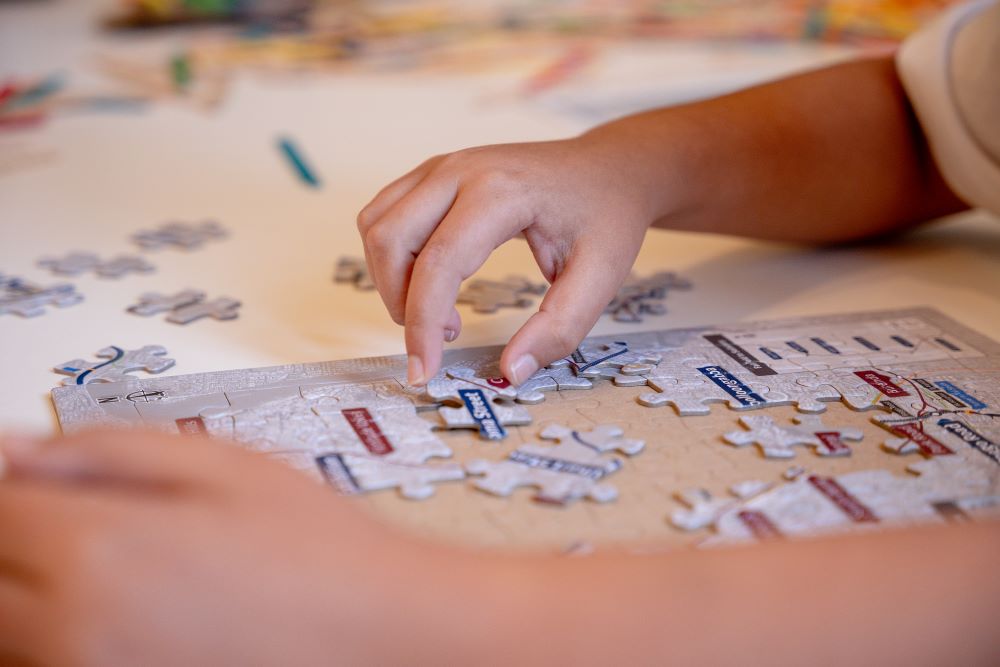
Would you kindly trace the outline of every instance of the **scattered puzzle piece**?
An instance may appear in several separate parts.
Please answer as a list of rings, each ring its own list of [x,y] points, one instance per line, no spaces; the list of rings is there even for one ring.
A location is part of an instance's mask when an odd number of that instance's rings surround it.
[[[110,278],[119,278],[128,273],[146,273],[154,271],[155,267],[150,263],[141,257],[126,255],[121,255],[105,262],[102,262],[95,267],[95,272],[99,277]]]
[[[170,368],[175,364],[175,360],[165,356],[168,352],[163,346],[149,345],[138,349],[128,351],[116,346],[110,346],[98,351],[96,356],[106,361],[92,362],[79,359],[72,360],[56,366],[53,370],[58,373],[70,376],[62,381],[64,385],[80,385],[95,382],[118,382],[129,378],[128,373],[141,370],[153,374],[160,373]]]
[[[375,284],[369,272],[366,261],[362,258],[344,256],[338,259],[333,280],[338,283],[342,283],[353,284],[357,289],[366,291],[375,289]]]
[[[57,275],[75,276],[93,270],[97,276],[107,278],[119,278],[127,273],[146,273],[156,270],[154,266],[142,257],[127,255],[121,255],[103,262],[96,254],[75,252],[60,258],[43,258],[36,263],[41,267],[47,268]]]
[[[218,320],[229,320],[236,319],[239,315],[240,301],[226,297],[221,297],[210,301],[200,301],[174,309],[165,319],[169,322],[179,324],[188,324],[196,320],[208,317]]]
[[[458,295],[457,302],[471,305],[474,311],[480,313],[494,313],[501,307],[529,307],[533,302],[533,296],[543,295],[548,287],[543,283],[534,283],[522,277],[516,276],[509,276],[501,281],[494,281],[479,279],[471,281]]]
[[[171,295],[167,295],[151,292],[140,295],[138,303],[127,308],[127,312],[146,317],[169,311],[201,301],[207,296],[204,291],[187,289]]]
[[[76,304],[83,300],[83,296],[78,293],[72,284],[58,284],[45,287],[26,282],[18,278],[0,275],[0,315],[8,313],[28,318],[44,314],[46,306],[53,306],[61,308]]]
[[[619,459],[606,457],[602,454],[616,450],[631,456],[640,452],[645,444],[641,441],[624,439],[622,429],[612,425],[599,426],[588,432],[578,432],[560,425],[551,425],[539,434],[544,439],[558,440],[557,446],[525,444],[509,454],[506,460],[498,462],[479,460],[472,461],[465,467],[468,473],[482,477],[475,482],[476,488],[495,495],[508,496],[517,488],[525,485],[540,489],[535,500],[562,505],[584,498],[597,502],[609,502],[617,498],[617,489],[610,485],[599,483],[603,478],[619,470],[622,464]]]
[[[99,257],[92,253],[78,252],[74,252],[62,257],[46,257],[38,260],[37,264],[39,267],[46,268],[58,275],[71,276],[76,276],[86,272],[94,270],[100,263]]]
[[[606,308],[605,313],[612,316],[615,321],[633,323],[641,323],[644,315],[663,315],[667,311],[663,302],[671,289],[687,290],[691,288],[691,283],[672,272],[659,272],[645,278],[631,278],[620,288],[618,293]]]
[[[825,426],[818,416],[800,416],[793,418],[797,425],[780,425],[769,415],[747,415],[740,418],[740,423],[748,430],[726,433],[723,440],[737,447],[756,444],[766,458],[792,458],[795,454],[793,447],[797,445],[811,446],[819,456],[848,456],[852,452],[843,440],[861,440],[864,434],[857,428],[832,428]]]
[[[197,249],[207,241],[225,238],[228,233],[220,224],[214,221],[206,221],[201,223],[192,223],[174,222],[166,223],[152,230],[145,230],[138,232],[132,236],[132,241],[145,250],[158,250],[168,246],[186,250]]]

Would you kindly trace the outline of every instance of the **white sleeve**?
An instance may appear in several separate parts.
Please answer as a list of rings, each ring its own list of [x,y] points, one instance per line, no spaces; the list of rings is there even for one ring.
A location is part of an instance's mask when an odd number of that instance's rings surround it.
[[[943,176],[952,189],[971,206],[984,208],[1000,215],[1000,4],[994,0],[981,0],[956,6],[904,42],[895,58],[899,75],[928,141],[935,160]]]

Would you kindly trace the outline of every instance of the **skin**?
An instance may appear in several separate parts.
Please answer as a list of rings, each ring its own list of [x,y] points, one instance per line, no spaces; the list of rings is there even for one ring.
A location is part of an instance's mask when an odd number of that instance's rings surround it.
[[[97,432],[45,442],[7,441],[0,444],[8,469],[0,494],[0,664],[61,666],[219,664],[570,664],[737,664],[765,655],[769,664],[988,665],[1000,652],[995,620],[1000,607],[1000,578],[993,576],[1000,547],[1000,524],[990,523],[962,528],[935,527],[848,538],[766,544],[759,547],[642,556],[611,553],[582,558],[476,553],[429,543],[391,531],[319,485],[263,457],[223,443],[155,434]]]
[[[509,341],[500,363],[507,378],[519,385],[540,366],[571,353],[590,330],[627,275],[649,227],[712,232],[804,243],[840,243],[897,232],[966,207],[941,180],[888,57],[839,65],[704,102],[652,111],[613,122],[569,140],[481,147],[435,157],[385,187],[359,214],[358,223],[371,273],[393,321],[404,326],[411,384],[422,385],[440,368],[442,342],[456,339],[462,324],[454,306],[461,282],[472,275],[498,245],[523,234],[550,289],[537,311]]]
[[[994,620],[1000,612],[1000,578],[993,575],[1000,548],[1000,523],[924,528],[812,541],[771,543],[751,548],[638,556],[611,553],[581,558],[470,552],[394,532],[340,498],[277,464],[224,443],[153,433],[89,433],[45,442],[8,438],[0,442],[6,477],[0,485],[0,665],[355,664],[737,664],[767,660],[768,664],[995,665],[1000,643]],[[393,320],[405,325],[411,380],[419,384],[439,369],[442,341],[455,339],[461,326],[454,304],[460,281],[473,273],[498,244],[522,234],[552,286],[540,308],[508,344],[501,363],[509,378],[521,382],[539,365],[572,351],[623,280],[650,225],[814,243],[835,243],[898,231],[965,206],[940,181],[888,60],[870,60],[822,70],[719,99],[630,117],[566,141],[479,148],[433,158],[385,188],[358,217],[370,267]]]

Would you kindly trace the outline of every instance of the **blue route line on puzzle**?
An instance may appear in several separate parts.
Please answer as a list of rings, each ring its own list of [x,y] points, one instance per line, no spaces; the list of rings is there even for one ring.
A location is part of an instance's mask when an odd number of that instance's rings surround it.
[[[623,346],[621,350],[609,354],[603,357],[588,362],[583,365],[579,365],[574,360],[574,365],[578,374],[596,365],[626,353],[629,351],[626,343],[622,341],[615,341],[615,344]]]
[[[110,346],[115,352],[115,356],[104,362],[91,367],[76,377],[76,384],[80,385],[85,384],[84,379],[93,371],[101,368],[119,360],[124,356],[124,350],[116,346]],[[76,371],[81,369],[79,369],[68,367],[64,367],[63,370],[70,371]]]

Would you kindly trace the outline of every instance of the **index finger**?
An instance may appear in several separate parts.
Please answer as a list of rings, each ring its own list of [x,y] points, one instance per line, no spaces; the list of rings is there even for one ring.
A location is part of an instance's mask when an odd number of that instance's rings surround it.
[[[454,204],[417,256],[408,287],[405,308],[405,334],[408,357],[408,382],[415,385],[423,385],[439,371],[442,354],[442,342],[455,305],[461,283],[479,269],[494,249],[517,234],[522,228],[514,213],[497,198],[490,198],[491,205],[484,203],[484,199],[460,192]]]

